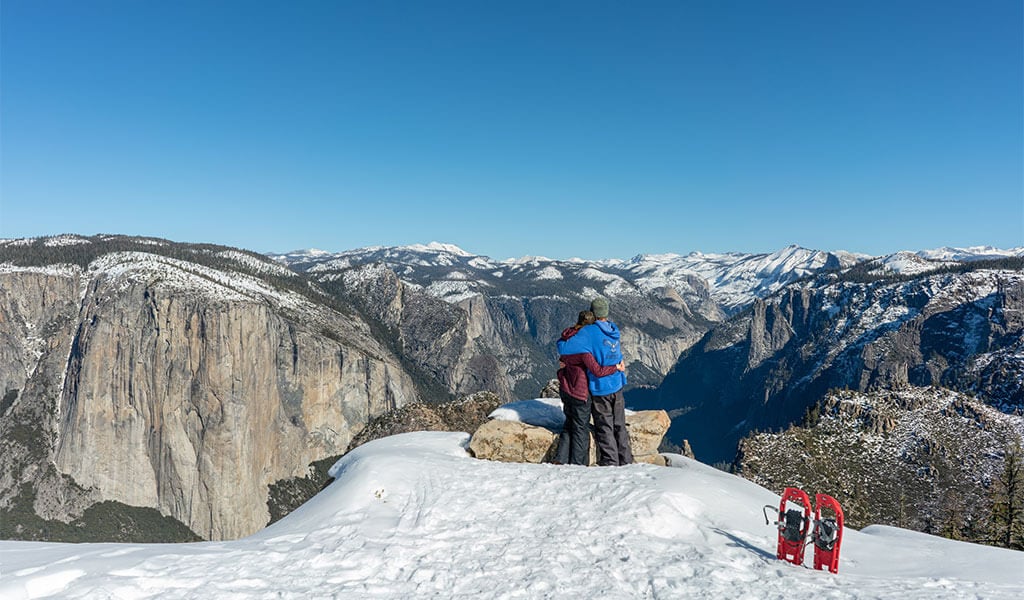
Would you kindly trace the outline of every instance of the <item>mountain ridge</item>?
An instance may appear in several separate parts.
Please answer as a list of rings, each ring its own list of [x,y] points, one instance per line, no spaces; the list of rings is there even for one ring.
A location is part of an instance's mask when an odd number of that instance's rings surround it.
[[[414,276],[417,267],[450,267],[456,272],[462,267],[479,273],[532,268],[537,271],[549,268],[560,271],[586,265],[613,276],[625,277],[628,282],[646,290],[667,286],[679,286],[677,290],[684,295],[688,286],[687,277],[699,277],[705,280],[713,296],[728,315],[738,312],[750,304],[754,298],[766,296],[790,283],[823,271],[844,269],[865,261],[882,260],[883,267],[899,272],[897,257],[909,254],[920,260],[926,271],[953,263],[1024,255],[1024,247],[1002,250],[987,246],[963,248],[945,247],[933,250],[905,251],[879,256],[841,251],[826,251],[809,249],[794,244],[770,253],[706,253],[695,251],[684,255],[673,253],[639,254],[627,259],[555,259],[533,256],[495,260],[483,255],[475,255],[453,244],[432,242],[426,245],[392,246],[375,246],[332,253],[320,250],[310,253],[301,250],[266,255],[300,271],[342,270],[371,262],[380,262],[396,269],[400,277]],[[456,294],[446,295],[443,290],[435,290],[438,297],[462,300],[473,293],[475,287],[466,283]]]
[[[1014,268],[997,269],[985,260],[962,264],[959,270],[899,276],[894,274],[866,279],[831,273],[779,291],[711,329],[702,340],[686,351],[672,371],[655,391],[638,390],[627,397],[641,408],[661,408],[677,413],[669,439],[689,438],[698,457],[714,462],[731,460],[737,440],[750,430],[781,428],[795,421],[831,388],[869,389],[910,385],[943,385],[988,396],[990,402],[1007,406],[1021,397],[1022,381],[1013,379],[1024,322],[1019,316],[1024,308],[1024,273],[1011,257]]]

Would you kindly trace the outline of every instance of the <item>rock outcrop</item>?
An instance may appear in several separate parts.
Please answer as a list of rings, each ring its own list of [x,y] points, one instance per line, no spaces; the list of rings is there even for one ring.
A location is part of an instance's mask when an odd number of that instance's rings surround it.
[[[631,448],[635,461],[661,465],[665,465],[664,459],[659,453],[659,448],[665,435],[671,424],[670,418],[666,412],[661,410],[638,411],[627,415],[626,421],[629,434]]]
[[[977,541],[986,539],[995,481],[1001,476],[1006,451],[1024,442],[1024,425],[1019,418],[999,412],[967,395],[940,388],[919,388],[908,386],[897,390],[868,392],[838,391],[828,394],[809,414],[803,425],[787,428],[783,433],[753,433],[741,442],[736,465],[738,474],[776,492],[794,484],[809,491],[827,493],[841,501],[850,526],[859,527],[874,523],[885,524]]]
[[[390,411],[371,420],[369,424],[354,437],[348,448],[349,451],[365,443],[388,436],[417,431],[439,431],[470,432],[475,431],[488,420],[488,415],[504,403],[496,393],[483,391],[453,401],[436,404],[414,402]]]
[[[540,463],[551,457],[557,438],[557,434],[546,428],[515,421],[492,419],[483,424],[471,437],[469,448],[476,458],[506,462],[517,462]]]
[[[538,463],[550,461],[554,455],[559,433],[548,428],[519,421],[494,418],[484,423],[473,433],[469,447],[474,456],[481,459],[509,462],[521,462]],[[670,419],[665,411],[641,411],[626,415],[627,427],[630,433],[630,444],[635,461],[665,466],[665,459],[659,453],[659,446],[670,425]],[[591,433],[591,451],[589,464],[596,464],[596,446]]]

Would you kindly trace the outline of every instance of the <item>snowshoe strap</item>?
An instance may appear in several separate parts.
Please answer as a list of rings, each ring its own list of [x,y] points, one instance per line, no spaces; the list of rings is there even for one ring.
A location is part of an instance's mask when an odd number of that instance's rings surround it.
[[[784,523],[780,522],[780,529],[785,540],[792,542],[798,542],[803,540],[804,524],[804,513],[796,509],[791,509],[785,512]]]
[[[838,525],[836,520],[832,518],[828,518],[817,521],[814,534],[814,542],[817,547],[826,550],[833,550],[838,537]]]

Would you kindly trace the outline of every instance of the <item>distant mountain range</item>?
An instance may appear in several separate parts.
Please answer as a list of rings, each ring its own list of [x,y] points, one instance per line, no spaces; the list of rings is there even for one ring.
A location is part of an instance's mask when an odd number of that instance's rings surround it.
[[[472,254],[454,245],[434,242],[429,244],[391,247],[378,246],[333,253],[320,250],[301,250],[268,256],[300,272],[327,273],[342,271],[365,264],[380,263],[392,269],[405,281],[422,287],[429,293],[450,302],[458,302],[475,294],[492,294],[511,282],[536,285],[545,280],[588,279],[594,282],[592,289],[610,296],[672,288],[685,298],[694,299],[692,289],[703,281],[723,315],[733,314],[790,283],[824,271],[845,269],[864,262],[876,262],[879,269],[900,273],[918,273],[956,263],[1024,256],[1024,247],[1005,250],[985,246],[901,252],[879,257],[842,251],[813,250],[792,245],[770,254],[732,252],[719,254],[641,254],[625,260],[615,258],[592,261],[577,259],[559,260],[533,256],[502,260]]]

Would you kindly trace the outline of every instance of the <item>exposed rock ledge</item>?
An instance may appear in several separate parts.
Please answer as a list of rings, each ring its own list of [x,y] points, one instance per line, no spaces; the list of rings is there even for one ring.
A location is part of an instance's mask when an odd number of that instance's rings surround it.
[[[475,457],[482,459],[510,462],[540,463],[550,461],[554,454],[563,419],[559,400],[537,399],[512,403],[503,406],[490,415],[491,419],[478,428],[472,436],[469,447]],[[669,415],[663,410],[628,412],[626,421],[630,436],[630,444],[635,461],[665,466],[667,460],[657,451],[670,425]],[[591,448],[589,464],[596,464],[596,446],[591,432]]]

